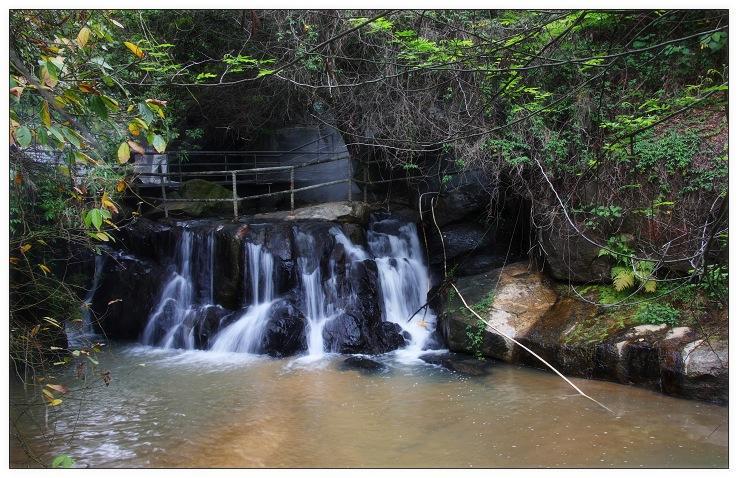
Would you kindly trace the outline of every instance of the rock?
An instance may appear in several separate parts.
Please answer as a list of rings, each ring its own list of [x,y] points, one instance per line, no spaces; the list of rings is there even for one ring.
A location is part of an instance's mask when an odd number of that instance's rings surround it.
[[[444,354],[425,354],[418,357],[427,363],[440,366],[446,369],[459,374],[472,377],[486,376],[490,374],[493,364],[491,360],[480,360],[467,355],[452,353]]]
[[[461,223],[446,226],[442,228],[443,242],[445,246],[445,252],[446,260],[450,261],[465,254],[476,252],[482,252],[492,245],[494,236],[490,231],[475,223]],[[444,248],[437,234],[431,234],[428,238],[428,250],[431,264],[442,264],[444,257]]]
[[[275,302],[270,312],[271,316],[265,329],[262,341],[262,352],[274,357],[284,357],[294,355],[303,352],[307,350],[306,331],[306,320],[301,312],[288,300],[281,299]]]
[[[463,220],[471,216],[479,217],[483,210],[490,205],[491,195],[484,190],[479,178],[463,178],[457,175],[453,177],[453,184],[445,184],[448,191],[439,195],[435,201],[434,210],[436,221],[440,227]],[[432,195],[424,195],[422,207],[424,211],[429,211],[426,216],[428,224],[432,226],[432,219],[430,219],[431,199],[436,197]]]
[[[711,340],[699,339],[686,345],[683,349],[681,355],[683,363],[683,371],[682,394],[689,397],[725,404],[728,402],[728,360],[729,350],[727,340]]]
[[[194,334],[195,346],[197,349],[206,350],[211,347],[218,332],[224,328],[229,324],[234,312],[217,305],[212,305],[201,308],[194,326]]]
[[[494,328],[516,339],[524,338],[529,331],[551,308],[557,301],[558,295],[544,280],[540,273],[529,271],[529,264],[522,262],[509,265],[503,269],[480,275],[462,278],[457,281],[457,286],[470,305],[476,304],[483,310],[479,313],[494,327],[483,327],[480,332],[483,336],[481,351],[484,355],[510,362],[515,358],[518,347]],[[472,354],[477,351],[470,350],[467,333],[472,332],[479,326],[479,320],[466,310],[458,299],[454,299],[443,314],[442,325],[450,350]],[[493,299],[488,295],[496,287]]]
[[[240,224],[222,224],[215,227],[215,259],[214,266],[215,288],[215,302],[226,308],[235,310],[245,304],[243,294],[247,289],[244,283],[244,241],[249,231],[249,226]]]
[[[342,361],[339,367],[342,370],[356,370],[364,374],[374,374],[387,372],[389,369],[386,365],[366,357],[356,356],[351,356]]]
[[[380,354],[395,350],[405,345],[405,340],[401,334],[401,327],[397,324],[389,322],[380,322],[376,324],[369,324],[360,318],[344,313],[335,318],[328,321],[323,330],[323,337],[326,349],[331,352],[347,354],[361,353],[366,354]]]
[[[98,289],[94,295],[91,308],[93,320],[98,317],[99,323],[95,324],[97,329],[102,331],[106,337],[124,340],[136,340],[148,321],[149,315],[158,302],[161,284],[167,277],[167,271],[153,262],[122,254],[116,254],[106,261]]]
[[[578,283],[610,283],[611,264],[606,258],[598,256],[601,249],[582,238],[565,220],[557,219],[549,229],[537,229],[538,239],[545,255],[546,266],[552,277],[559,280]],[[603,245],[606,241],[600,241]]]
[[[231,190],[213,182],[200,179],[193,179],[183,183],[179,190],[179,196],[184,199],[231,199],[233,194]],[[191,217],[199,217],[207,215],[213,215],[224,214],[232,211],[233,206],[231,202],[222,201],[214,202],[180,202],[175,201],[167,203],[167,207],[170,213],[174,214],[181,213]]]
[[[115,235],[121,245],[132,254],[138,257],[150,259],[164,265],[174,247],[175,238],[173,234],[171,225],[154,221],[143,217],[137,217],[119,231]]]
[[[299,208],[292,211],[281,211],[253,215],[253,220],[287,220],[291,221],[312,220],[316,220],[343,223],[365,224],[368,219],[368,214],[369,210],[366,203],[355,201],[350,202],[346,201],[332,202]]]

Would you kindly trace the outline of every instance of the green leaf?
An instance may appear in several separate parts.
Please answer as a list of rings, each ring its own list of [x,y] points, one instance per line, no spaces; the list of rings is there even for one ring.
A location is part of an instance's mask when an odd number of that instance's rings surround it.
[[[24,148],[30,146],[32,140],[32,136],[31,132],[28,127],[22,126],[15,131],[15,137],[19,145]]]
[[[154,113],[150,110],[145,102],[140,102],[138,105],[139,114],[142,118],[147,124],[151,124],[154,119]]]
[[[64,454],[60,454],[55,457],[54,458],[51,463],[51,468],[72,468],[75,464],[75,460],[68,455]]]
[[[159,134],[153,136],[151,142],[154,148],[155,148],[157,152],[162,153],[166,150],[166,142]]]
[[[62,131],[64,135],[71,144],[78,148],[80,148],[82,144],[82,139],[80,135],[75,131],[67,127],[62,127]]]
[[[90,100],[89,104],[90,108],[93,112],[99,116],[104,120],[108,118],[108,110],[105,101],[99,96],[93,96]]]
[[[261,77],[273,74],[276,71],[272,69],[260,69],[256,77],[257,78],[261,78]]]
[[[95,228],[99,230],[103,222],[103,218],[100,210],[96,208],[97,209],[92,209],[87,213],[87,217],[89,221]]]

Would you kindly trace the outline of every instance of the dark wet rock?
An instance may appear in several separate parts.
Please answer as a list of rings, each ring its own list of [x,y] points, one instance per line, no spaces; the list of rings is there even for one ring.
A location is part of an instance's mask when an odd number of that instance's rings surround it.
[[[133,220],[114,235],[119,239],[119,244],[132,254],[138,257],[153,260],[163,264],[167,259],[174,247],[176,239],[172,232],[172,226],[169,224],[158,222],[142,217],[138,217]]]
[[[244,304],[250,302],[244,301],[243,294],[247,289],[244,283],[244,241],[249,231],[249,226],[241,224],[220,224],[215,227],[215,261],[214,266],[215,286],[214,290],[216,302],[224,307],[231,309],[238,309]]]
[[[168,278],[168,272],[155,263],[125,255],[117,254],[106,260],[99,286],[94,296],[91,307],[93,323],[96,329],[101,330],[107,337],[125,340],[136,340],[147,323],[150,313],[157,306],[162,282]]]
[[[390,369],[384,364],[366,357],[356,356],[351,356],[342,361],[339,367],[342,370],[356,370],[365,374],[374,374],[386,372]]]
[[[194,326],[193,334],[196,348],[204,350],[211,348],[217,333],[228,325],[234,318],[234,312],[217,305],[202,307],[201,308]]]
[[[484,209],[489,206],[491,197],[484,189],[479,181],[475,179],[470,179],[459,184],[450,186],[451,190],[438,196],[435,200],[434,209],[435,218],[438,225],[442,227],[453,222],[458,222],[466,218],[480,215]],[[427,195],[423,197],[423,202],[422,206],[425,211],[430,211],[431,207],[431,199],[436,197],[433,195]],[[433,221],[429,219],[429,224]]]
[[[440,366],[446,369],[459,374],[472,377],[486,376],[490,374],[494,364],[491,359],[481,360],[468,355],[452,353],[446,353],[442,354],[425,354],[418,357],[427,363]]]
[[[405,340],[401,334],[401,327],[397,324],[389,322],[382,322],[370,324],[360,318],[344,313],[326,323],[323,333],[324,344],[328,351],[349,354],[356,353],[379,354],[395,350],[405,345]]]
[[[445,246],[445,255],[447,262],[465,254],[469,254],[473,252],[483,252],[492,245],[494,238],[494,234],[487,229],[475,223],[462,223],[448,225],[442,228],[443,246],[437,234],[433,234],[428,237],[428,250],[431,264],[439,264],[443,262],[444,256],[444,244]]]
[[[275,302],[270,312],[271,316],[263,335],[262,342],[262,352],[274,357],[284,357],[294,355],[303,352],[307,350],[306,331],[306,320],[302,313],[290,301],[282,299]]]

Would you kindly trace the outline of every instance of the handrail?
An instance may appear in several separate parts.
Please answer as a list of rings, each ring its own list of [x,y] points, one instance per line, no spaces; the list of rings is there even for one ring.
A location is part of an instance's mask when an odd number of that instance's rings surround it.
[[[369,185],[428,178],[428,175],[416,175],[385,179],[369,180],[368,167],[381,162],[374,161],[363,164],[363,180],[353,178],[353,170],[350,155],[346,154],[341,154],[336,157],[290,165],[230,170],[221,170],[159,173],[149,172],[135,173],[139,176],[160,177],[159,185],[161,189],[161,197],[157,198],[141,196],[145,199],[158,200],[163,203],[165,218],[169,215],[168,203],[209,203],[232,202],[234,218],[238,218],[238,204],[243,201],[290,194],[290,210],[294,210],[295,201],[295,193],[343,183],[349,183],[348,194],[348,200],[352,201],[353,183],[363,186],[363,200],[367,201],[367,190]],[[169,181],[165,182],[164,178],[175,176],[181,177],[202,176],[230,176],[230,180],[219,181],[219,184],[231,184],[232,198],[166,198],[166,187],[177,183]],[[238,175],[252,174],[257,175],[261,173],[278,172],[281,171],[289,171],[289,189],[242,197],[238,196],[237,189],[237,184],[247,184],[247,182],[237,180]],[[295,188],[295,170],[306,167],[340,161],[348,158],[348,178]],[[460,174],[467,171],[458,170],[443,172],[447,175],[453,175]],[[262,180],[261,184],[273,184]],[[313,151],[314,155],[319,153]]]

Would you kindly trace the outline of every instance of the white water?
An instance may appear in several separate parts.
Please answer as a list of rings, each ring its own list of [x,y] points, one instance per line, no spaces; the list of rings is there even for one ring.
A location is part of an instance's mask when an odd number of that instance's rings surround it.
[[[213,233],[209,234],[202,249],[195,246],[197,239],[193,231],[184,228],[178,247],[176,262],[176,269],[163,289],[157,307],[151,315],[142,336],[143,344],[154,345],[166,348],[174,348],[195,349],[194,322],[198,316],[199,311],[213,305],[213,280],[214,242]],[[208,277],[198,292],[194,289],[198,283],[197,269],[205,269],[204,274]],[[197,268],[193,267],[195,262],[199,262]],[[200,303],[201,299],[207,303]]]
[[[307,336],[308,356],[312,359],[323,357],[325,350],[323,336],[323,330],[327,321],[336,316],[333,301],[327,301],[322,279],[319,254],[317,254],[315,236],[297,230],[295,234],[296,244],[299,249],[298,265],[301,275],[301,283],[305,308],[304,313],[307,320]],[[330,277],[328,281],[328,288],[335,293],[335,277]]]
[[[337,227],[330,228],[330,233],[336,244],[343,246],[345,262],[331,258],[325,271],[319,266],[323,255],[317,234],[295,228],[294,234],[306,326],[308,362],[322,357],[327,353],[323,337],[325,325],[342,312],[344,306],[357,299],[353,289],[337,282],[342,278],[348,278],[352,262],[375,259],[378,271],[383,320],[398,323],[409,338],[408,346],[399,353],[402,357],[418,358],[430,335],[435,330],[436,316],[427,308],[417,311],[425,304],[430,285],[428,271],[423,260],[422,251],[414,224],[401,225],[393,219],[373,223],[397,230],[397,234],[368,230],[369,252],[354,243]],[[144,344],[170,348],[195,349],[195,324],[204,308],[214,306],[214,233],[197,236],[193,231],[185,228],[182,233],[176,259],[176,269],[162,291],[158,305],[151,315],[142,337]],[[245,311],[238,319],[217,333],[210,349],[216,352],[262,353],[261,344],[275,298],[274,257],[262,245],[246,243],[247,261],[244,280],[248,284],[245,296],[250,298]]]
[[[274,260],[272,254],[260,245],[254,244],[247,244],[248,270],[248,283],[250,284],[252,301],[245,313],[236,321],[218,333],[210,350],[218,352],[260,353],[261,339],[270,317],[269,313],[274,300]]]
[[[105,262],[105,255],[95,255],[95,269],[93,279],[91,286],[83,300],[83,304],[81,308],[81,324],[67,323],[65,330],[69,346],[74,347],[80,346],[87,342],[91,338],[96,336],[93,325],[91,307],[95,292],[98,289],[100,280]]]
[[[424,262],[415,224],[409,223],[399,227],[399,235],[393,235],[375,231],[370,229],[367,236],[368,246],[374,256],[377,266],[382,294],[382,307],[384,320],[396,323],[410,336],[410,344],[400,353],[403,357],[412,359],[420,355],[430,335],[436,328],[436,316],[429,307],[421,308],[426,302],[430,287],[428,270]]]

